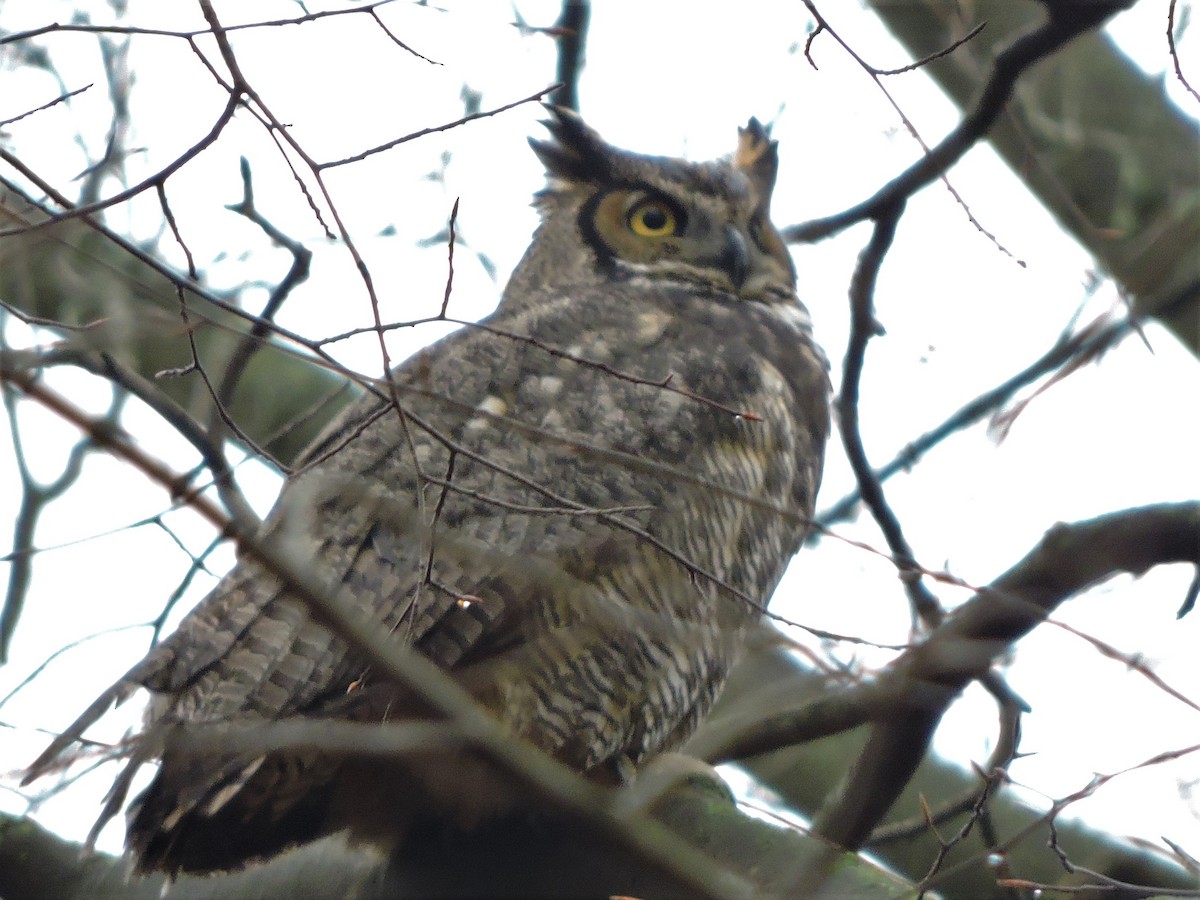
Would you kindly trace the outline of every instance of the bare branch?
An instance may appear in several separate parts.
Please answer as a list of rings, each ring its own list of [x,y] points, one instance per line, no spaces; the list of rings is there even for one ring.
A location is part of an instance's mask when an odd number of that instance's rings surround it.
[[[0,120],[0,130],[25,118],[64,102],[75,96],[79,95],[93,87],[92,82],[82,87],[65,93],[46,103],[7,119]],[[0,40],[0,44],[4,43]]]
[[[863,845],[878,819],[886,812],[923,756],[936,725],[951,702],[969,682],[986,674],[995,659],[1045,620],[1056,607],[1074,595],[1120,572],[1140,574],[1155,566],[1176,563],[1200,564],[1200,501],[1144,507],[1110,514],[1080,523],[1055,525],[1028,555],[946,619],[924,642],[903,654],[880,677],[881,682],[893,682],[905,698],[905,708],[888,721],[876,725],[844,791],[818,818],[815,830],[839,844],[852,849]]]
[[[86,217],[126,201],[151,188],[161,185],[173,174],[214,143],[231,120],[238,105],[237,97],[231,97],[207,134],[163,169],[130,188],[91,204],[76,206],[68,203],[65,210],[42,221],[29,224],[17,229],[0,231],[0,238],[26,233],[30,231],[46,228],[59,222],[74,218]],[[11,163],[15,160],[10,154],[5,153],[3,158]]]
[[[469,114],[447,123],[415,131],[401,137],[345,158],[314,164],[316,170],[326,170],[360,161],[368,157],[433,133],[448,131],[472,121],[493,116],[525,104],[538,101],[557,90],[558,85],[552,85],[528,96],[492,109]]]
[[[1005,381],[970,401],[935,427],[909,442],[892,460],[871,472],[880,484],[901,472],[910,471],[928,452],[950,436],[975,424],[993,413],[1007,402],[1022,388],[1077,359],[1093,359],[1128,336],[1135,329],[1131,319],[1122,319],[1115,322],[1085,328],[1074,334],[1065,334],[1041,357]],[[863,499],[861,491],[854,490],[817,514],[816,519],[819,526],[830,527],[851,517],[855,508]],[[808,538],[809,544],[819,538],[821,532],[815,530]]]
[[[557,78],[559,85],[551,96],[551,103],[579,112],[578,83],[586,58],[587,32],[590,16],[590,0],[563,0],[560,14],[552,29],[557,45]]]
[[[255,352],[262,348],[269,335],[275,317],[295,288],[307,280],[310,273],[312,251],[277,228],[259,212],[254,203],[253,183],[249,162],[243,157],[239,163],[243,186],[243,201],[226,207],[247,218],[256,225],[274,242],[288,250],[292,257],[292,264],[282,280],[275,286],[249,333],[242,338],[223,370],[220,386],[215,399],[218,406],[227,406],[231,401],[243,374]]]
[[[950,169],[974,144],[983,139],[1001,114],[1014,86],[1024,71],[1041,59],[1055,52],[1074,38],[1094,28],[1128,4],[1120,0],[1099,0],[1093,3],[1069,5],[1078,13],[1073,16],[1051,15],[1047,22],[1032,32],[1019,38],[996,56],[991,71],[978,100],[956,128],[919,160],[869,198],[841,213],[780,230],[786,241],[793,242],[811,242],[830,236],[860,221],[876,218],[898,201],[911,196]]]
[[[83,437],[73,445],[58,475],[48,483],[38,483],[28,465],[17,414],[17,396],[6,381],[0,390],[12,437],[14,455],[21,486],[21,501],[16,514],[13,531],[13,548],[8,557],[12,565],[0,615],[0,666],[7,661],[12,642],[32,580],[33,558],[36,549],[34,543],[38,522],[48,506],[68,491],[80,478],[85,457],[97,447],[89,438]],[[126,393],[114,386],[110,407],[103,420],[108,427],[115,427],[124,404]],[[0,357],[10,353],[0,340]]]

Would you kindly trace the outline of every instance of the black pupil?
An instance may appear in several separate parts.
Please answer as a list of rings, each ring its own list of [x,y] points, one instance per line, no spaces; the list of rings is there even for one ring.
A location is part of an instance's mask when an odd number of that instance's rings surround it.
[[[665,229],[668,224],[668,214],[660,208],[656,207],[651,207],[643,212],[642,217],[643,224],[649,231],[659,231]]]

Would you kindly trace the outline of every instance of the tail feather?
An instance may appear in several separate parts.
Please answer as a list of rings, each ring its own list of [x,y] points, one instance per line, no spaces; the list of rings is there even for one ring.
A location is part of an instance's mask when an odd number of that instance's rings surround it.
[[[111,709],[126,701],[141,685],[129,680],[127,675],[105,691],[28,766],[21,782],[22,787],[46,774],[60,764],[60,759],[66,750],[81,739],[84,732]]]
[[[273,756],[211,758],[173,757],[168,754],[154,780],[130,806],[127,845],[136,857],[135,866],[138,872],[163,871],[173,876],[180,872],[203,873],[240,869],[253,860],[268,858],[291,846],[317,838],[328,831],[327,814],[332,782],[308,772],[303,791],[290,790],[291,803],[278,802],[282,782],[294,777],[295,760]],[[205,785],[203,792],[187,789],[195,784]],[[206,769],[202,776],[196,772],[197,764]]]
[[[68,748],[82,739],[84,732],[109,711],[125,702],[139,689],[151,685],[163,672],[172,668],[176,658],[174,634],[171,639],[159,645],[131,668],[116,682],[99,695],[76,720],[63,731],[27,768],[21,782],[23,786],[46,774],[60,764],[60,759]],[[148,758],[149,754],[143,754],[143,759]]]

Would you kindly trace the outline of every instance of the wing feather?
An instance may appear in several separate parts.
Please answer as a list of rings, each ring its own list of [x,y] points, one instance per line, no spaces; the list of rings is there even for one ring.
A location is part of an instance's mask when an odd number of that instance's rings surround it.
[[[403,411],[382,409],[378,398],[362,398],[319,440],[266,524],[266,534],[297,542],[314,569],[395,636],[451,670],[527,738],[584,770],[620,760],[639,760],[681,740],[706,708],[736,655],[736,631],[766,602],[804,530],[803,516],[810,514],[826,429],[827,376],[802,322],[723,295],[664,288],[629,305],[608,285],[497,314],[483,329],[464,329],[404,363],[393,375]],[[371,682],[368,668],[344,642],[313,621],[305,605],[251,559],[244,559],[165,641],[96,701],[30,768],[35,778],[111,706],[142,686],[156,695],[143,746],[119,780],[115,812],[138,764],[159,753],[152,742],[171,723],[347,714],[347,694]],[[136,803],[130,838],[146,866],[188,867],[226,861],[230,828],[276,828],[278,841],[256,836],[249,853],[264,853],[311,835],[313,815],[291,832],[279,824],[327,788],[337,766],[275,755],[204,758],[168,753],[153,783]],[[713,632],[714,615],[730,628]],[[645,703],[646,684],[659,692]]]

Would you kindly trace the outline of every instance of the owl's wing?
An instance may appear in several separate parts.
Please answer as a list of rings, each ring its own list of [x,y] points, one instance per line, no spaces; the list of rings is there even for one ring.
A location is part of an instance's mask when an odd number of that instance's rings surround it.
[[[460,331],[402,365],[393,375],[404,414],[369,398],[355,405],[309,455],[310,464],[290,481],[266,528],[300,542],[301,557],[363,611],[444,666],[479,669],[495,657],[544,665],[547,682],[571,671],[586,691],[588,675],[563,647],[594,646],[607,624],[595,611],[642,612],[682,626],[698,619],[690,605],[709,603],[725,589],[760,604],[773,588],[810,512],[828,415],[796,410],[801,400],[823,410],[827,386],[803,327],[736,301],[667,289],[629,303],[612,287],[596,286]],[[29,769],[34,778],[111,705],[143,686],[155,693],[156,723],[320,715],[339,706],[348,688],[363,676],[363,664],[256,563],[247,558],[185,619],[178,630],[92,705]],[[283,774],[258,758],[166,759],[135,815],[130,840],[143,852],[170,853],[195,810],[214,820],[254,793],[270,792]],[[642,669],[623,673],[632,684],[663,660],[674,660],[686,693],[642,739],[651,752],[709,700],[712,690],[703,668],[685,672],[686,655],[652,632],[643,615],[605,645],[611,667],[632,649]],[[132,771],[126,771],[105,810],[106,817],[119,810]],[[129,769],[159,753],[150,731]],[[241,808],[231,820],[243,824],[269,806]],[[604,753],[629,740],[618,721]],[[311,768],[307,776],[314,792],[323,773]],[[423,524],[410,528],[414,507]]]

